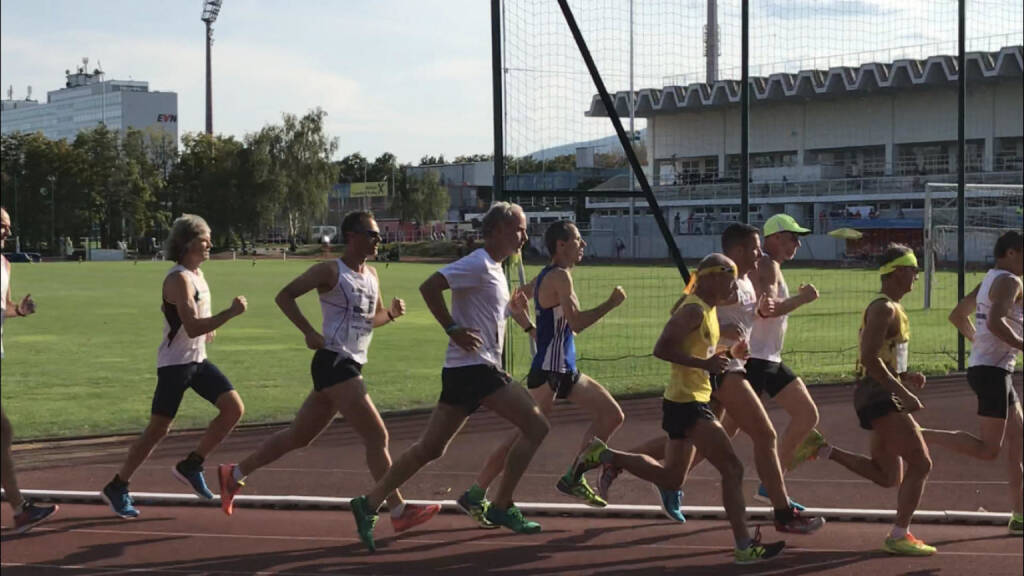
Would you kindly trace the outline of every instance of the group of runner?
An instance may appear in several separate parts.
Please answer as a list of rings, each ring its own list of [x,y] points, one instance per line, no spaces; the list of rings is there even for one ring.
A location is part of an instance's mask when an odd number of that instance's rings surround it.
[[[1010,380],[1016,354],[1021,351],[1024,242],[1019,232],[1004,233],[994,248],[995,265],[980,286],[955,308],[949,318],[973,343],[967,379],[979,398],[980,438],[966,432],[922,429],[910,414],[923,406],[914,393],[925,386],[925,376],[908,370],[909,322],[900,301],[912,289],[919,269],[912,249],[892,243],[880,259],[881,292],[864,310],[854,405],[861,427],[871,431],[871,454],[865,457],[830,445],[816,429],[819,413],[804,384],[781,360],[788,314],[820,296],[810,283],[791,295],[780,266],[794,257],[807,230],[786,214],[772,216],[761,229],[734,223],[722,233],[722,250],[700,261],[654,347],[654,355],[671,365],[663,400],[663,434],[627,452],[609,447],[609,441],[625,419],[619,404],[599,383],[578,371],[574,337],[625,302],[626,292],[617,286],[599,307],[581,310],[571,274],[587,246],[572,222],[553,222],[544,235],[551,261],[530,281],[511,292],[502,264],[527,242],[526,218],[520,206],[498,201],[482,219],[483,247],[433,273],[419,288],[425,303],[449,338],[438,401],[419,440],[392,463],[388,447],[388,433],[361,376],[374,330],[405,315],[405,301],[394,297],[386,308],[376,270],[366,262],[375,255],[382,235],[370,212],[350,212],[341,225],[345,246],[342,257],[315,264],[283,288],[274,300],[314,352],[311,365],[313,387],[290,425],[271,436],[241,462],[217,466],[222,511],[229,515],[249,476],[293,450],[309,445],[339,412],[363,439],[367,465],[377,484],[350,502],[359,538],[373,552],[378,510],[386,504],[395,533],[429,521],[441,506],[406,503],[398,489],[427,464],[440,457],[471,414],[483,404],[517,429],[488,456],[475,482],[457,500],[458,506],[483,528],[505,527],[519,533],[540,533],[541,525],[525,518],[512,499],[516,486],[551,427],[546,417],[558,399],[567,399],[590,413],[592,420],[556,489],[591,506],[606,507],[615,478],[624,470],[655,485],[665,515],[684,523],[682,486],[691,467],[704,458],[722,474],[722,501],[734,535],[736,563],[755,563],[779,555],[785,543],[766,543],[747,529],[742,467],[730,440],[740,429],[751,438],[760,485],[753,498],[772,504],[776,531],[809,535],[826,524],[790,498],[783,475],[809,459],[832,460],[879,485],[899,488],[896,520],[882,546],[891,555],[930,555],[936,551],[908,531],[932,464],[926,441],[981,459],[994,459],[1006,443],[1012,515],[1009,530],[1024,533],[1021,511],[1021,405]],[[195,448],[173,467],[172,474],[202,498],[213,499],[203,473],[204,462],[241,419],[245,406],[230,382],[205,355],[217,329],[246,310],[246,297],[237,295],[227,309],[212,315],[210,291],[200,268],[211,248],[210,228],[201,217],[186,214],[175,221],[164,249],[174,262],[161,287],[165,334],[158,351],[158,380],[148,426],[132,445],[120,471],[103,487],[102,497],[119,517],[138,517],[129,489],[132,476],[168,432],[188,387],[219,409]],[[19,531],[26,531],[58,510],[22,499],[10,455],[12,430],[3,414],[3,483]],[[511,317],[537,344],[525,388],[500,368],[507,318]],[[36,310],[29,295],[16,305],[9,291],[9,262],[3,260],[3,317],[27,316]],[[295,301],[315,288],[321,305],[322,327],[318,332]],[[767,393],[791,418],[780,439],[761,401]],[[587,483],[585,472],[600,467],[596,491]],[[10,217],[2,210],[3,239],[10,235]],[[451,290],[450,309],[443,293]]]

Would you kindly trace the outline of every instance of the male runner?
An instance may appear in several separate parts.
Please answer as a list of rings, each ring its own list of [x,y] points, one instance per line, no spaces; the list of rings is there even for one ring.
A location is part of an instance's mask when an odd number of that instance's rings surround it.
[[[430,462],[443,456],[448,445],[474,411],[482,404],[518,427],[521,435],[509,451],[498,492],[485,513],[486,520],[520,533],[535,533],[541,531],[541,525],[526,520],[513,502],[511,495],[549,428],[548,422],[526,390],[500,368],[506,319],[510,313],[523,328],[530,327],[526,296],[519,290],[510,298],[507,280],[500,264],[526,243],[526,217],[518,205],[497,201],[483,218],[481,229],[485,246],[431,275],[420,287],[425,302],[450,339],[442,376],[442,390],[439,400],[419,441],[402,454],[389,470],[366,495],[353,499],[351,505],[359,537],[371,552],[376,550],[373,534],[377,511],[385,498]],[[445,302],[443,292],[452,289],[451,312]]]
[[[229,434],[243,415],[244,407],[241,398],[230,382],[206,356],[206,344],[214,339],[217,329],[246,310],[247,304],[244,296],[235,296],[229,308],[212,316],[210,290],[200,267],[209,257],[211,245],[211,231],[205,220],[196,215],[185,214],[174,221],[166,245],[166,257],[176,262],[164,279],[162,290],[162,309],[164,317],[164,337],[158,349],[157,360],[158,383],[153,397],[150,422],[145,430],[132,445],[119,473],[103,488],[101,496],[121,518],[136,518],[139,514],[128,491],[130,478],[169,431],[185,392],[189,388],[217,407],[220,412],[209,424],[196,449],[172,468],[173,475],[205,500],[214,498],[205,481],[202,465],[205,459]]]
[[[366,362],[374,329],[394,321],[405,313],[404,301],[394,298],[389,309],[383,307],[377,271],[365,261],[375,256],[381,239],[378,225],[371,213],[358,211],[347,214],[340,229],[346,246],[341,258],[315,264],[281,290],[276,299],[278,306],[303,334],[308,348],[315,351],[311,366],[314,386],[290,426],[267,439],[258,449],[238,464],[222,464],[218,469],[221,491],[221,503],[225,514],[232,515],[234,496],[240,492],[247,476],[296,449],[308,446],[330,423],[339,412],[363,440],[367,464],[374,479],[380,479],[391,465],[387,429],[366,389],[361,371]],[[440,511],[439,505],[422,506],[406,503],[397,490],[387,497],[394,532],[402,532],[427,521]],[[296,300],[314,288],[318,292],[323,318],[323,332],[317,332],[299,309]]]
[[[22,496],[17,481],[11,447],[13,436],[13,428],[5,413],[0,405],[0,419],[2,419],[2,486],[5,492],[5,496],[14,515],[16,533],[21,534],[47,519],[59,509],[58,505],[48,506],[37,505]],[[9,317],[24,317],[35,313],[35,304],[30,295],[26,294],[22,301],[17,303],[11,298],[10,283],[10,262],[0,254],[0,359],[4,356],[2,340],[4,321]],[[11,235],[11,219],[5,208],[0,207],[0,250],[4,247],[6,240]]]
[[[1017,357],[1024,348],[1022,325],[1024,318],[1021,276],[1024,272],[1024,236],[1018,231],[1010,231],[1000,237],[994,246],[995,265],[986,275],[980,286],[960,303],[949,318],[972,343],[966,379],[978,398],[980,437],[964,431],[922,429],[922,434],[929,444],[936,444],[977,459],[996,460],[1005,442],[1011,513],[1008,531],[1016,535],[1024,535],[1024,519],[1022,515],[1022,494],[1024,483],[1022,476],[1022,440],[1023,432],[1021,402],[1011,380]],[[971,325],[969,315],[975,308],[976,325]]]

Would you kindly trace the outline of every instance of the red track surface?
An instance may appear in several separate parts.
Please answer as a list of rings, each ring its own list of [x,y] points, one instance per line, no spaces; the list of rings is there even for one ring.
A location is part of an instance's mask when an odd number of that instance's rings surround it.
[[[832,523],[813,536],[784,535],[789,545],[782,558],[758,567],[738,567],[731,564],[731,537],[725,521],[697,520],[681,525],[655,519],[539,517],[545,532],[529,536],[477,529],[464,516],[443,514],[425,526],[396,537],[384,517],[377,528],[379,552],[369,556],[358,542],[348,512],[240,509],[229,519],[216,508],[147,506],[137,521],[115,519],[106,507],[68,503],[52,521],[19,538],[5,530],[2,551],[3,574],[275,574],[312,575],[346,573],[556,574],[575,573],[657,574],[686,570],[687,574],[988,574],[1024,574],[1022,538],[1009,537],[1001,526],[915,525],[915,534],[940,548],[938,556],[919,559],[890,558],[877,550],[888,527],[884,523]],[[356,496],[369,486],[360,443],[343,422],[337,422],[309,448],[293,453],[251,476],[245,494]],[[118,468],[130,438],[15,447],[20,482],[25,489],[99,490]],[[1008,511],[1004,461],[982,462],[965,459],[936,448],[932,455],[935,463],[921,509]],[[476,414],[442,459],[428,467],[402,489],[412,499],[453,499],[471,483],[486,453],[509,428],[491,413]],[[894,509],[896,493],[861,480],[832,462],[809,462],[786,478],[791,496],[808,506]],[[535,459],[516,497],[523,502],[569,502],[552,487],[573,456],[587,423],[584,414],[567,404],[556,411],[552,432]],[[923,395],[925,409],[917,416],[922,425],[976,430],[974,396],[961,379],[932,384]],[[821,414],[821,429],[834,444],[865,452],[869,436],[856,425],[850,386],[814,390]],[[185,492],[168,471],[198,440],[194,434],[180,434],[166,440],[133,480],[132,489],[149,492]],[[660,432],[660,406],[658,398],[624,402],[627,423],[611,443],[625,449]],[[686,487],[686,505],[718,505],[720,501],[714,470],[703,464],[694,471]],[[207,467],[242,458],[271,431],[256,428],[236,432],[210,460]],[[388,419],[394,456],[416,440],[426,416]],[[615,504],[656,504],[648,485],[633,478],[622,477],[612,491]],[[736,447],[747,466],[748,494],[757,485],[748,441],[741,436]],[[786,417],[773,409],[772,417],[782,429]],[[765,541],[778,538],[773,528],[764,527]],[[2,520],[8,528],[13,520],[5,505]]]

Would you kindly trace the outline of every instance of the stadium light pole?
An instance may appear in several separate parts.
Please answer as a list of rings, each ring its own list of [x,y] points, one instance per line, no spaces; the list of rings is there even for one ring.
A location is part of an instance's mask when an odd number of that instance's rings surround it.
[[[222,0],[204,0],[201,20],[205,23],[206,33],[206,113],[205,128],[207,134],[213,135],[212,85],[212,60],[211,56],[213,40],[213,30],[212,25],[216,20],[222,5]]]

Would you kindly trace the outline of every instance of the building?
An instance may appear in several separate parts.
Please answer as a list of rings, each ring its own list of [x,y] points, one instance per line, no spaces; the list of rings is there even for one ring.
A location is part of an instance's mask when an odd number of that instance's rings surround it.
[[[822,236],[801,256],[827,260],[839,257],[837,243],[823,235],[833,228],[850,224],[851,209],[863,207],[872,212],[873,228],[898,219],[900,227],[921,227],[927,184],[957,181],[957,61],[952,56],[933,56],[923,60],[906,60],[750,78],[750,222],[758,225],[773,214],[785,211]],[[740,83],[734,79],[709,83],[638,90],[633,114],[648,121],[644,141],[653,161],[647,168],[656,195],[676,235],[716,236],[731,222],[739,220]],[[967,182],[983,184],[1021,184],[1024,161],[1023,95],[1024,46],[1009,46],[995,52],[976,52],[967,54]],[[592,210],[591,228],[605,232],[600,240],[609,253],[616,238],[628,237],[627,199],[590,198],[587,207]],[[713,243],[690,237],[676,239],[685,256],[693,257],[713,250]],[[638,236],[658,236],[651,216],[641,216],[635,224]],[[618,115],[629,116],[629,94],[613,95]],[[650,257],[666,257],[665,243],[656,238],[648,244]],[[588,116],[608,116],[600,98],[594,96]],[[626,189],[629,180],[622,176],[597,188]],[[990,194],[983,190],[973,190],[974,196]]]
[[[104,72],[97,68],[91,72],[87,71],[88,60],[83,58],[83,66],[78,67],[74,73],[66,70],[66,84],[64,88],[47,92],[46,103],[41,103],[30,99],[14,100],[10,90],[7,99],[2,101],[0,116],[0,132],[7,134],[17,132],[28,133],[41,132],[46,138],[73,140],[79,131],[92,128],[101,123],[123,135],[128,128],[144,131],[162,131],[169,135],[176,144],[178,136],[177,93],[150,91],[147,81],[106,80]]]

